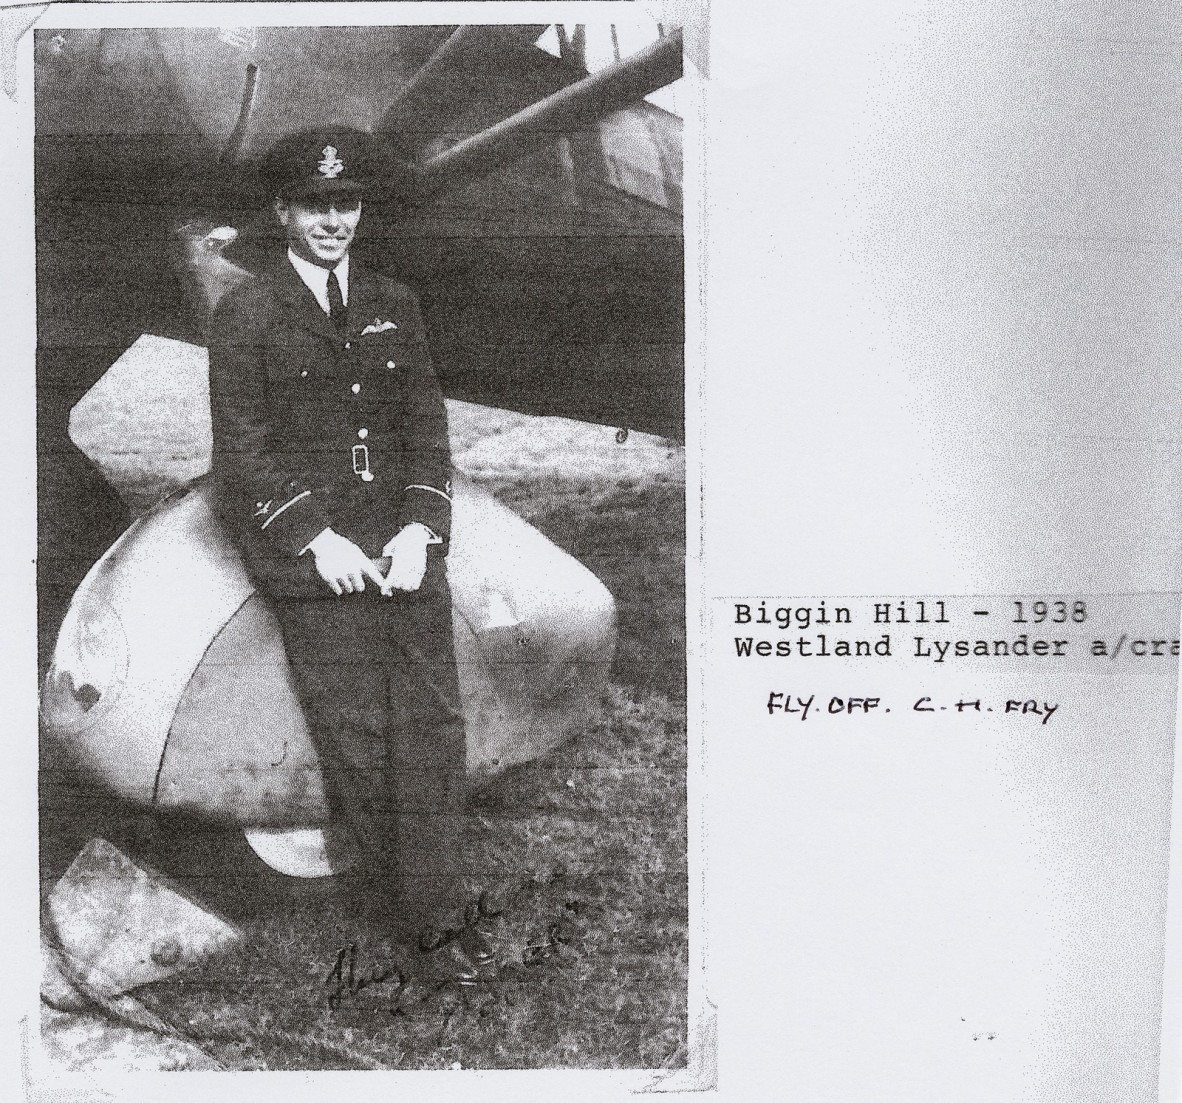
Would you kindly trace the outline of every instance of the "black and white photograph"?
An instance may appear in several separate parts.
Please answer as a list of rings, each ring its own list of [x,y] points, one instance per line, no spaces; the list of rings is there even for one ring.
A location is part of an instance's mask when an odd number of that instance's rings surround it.
[[[299,25],[216,26],[201,6],[161,21],[162,6],[144,6],[142,25],[57,25],[51,9],[31,32],[35,99],[37,571],[42,1050],[58,1071],[550,1069],[648,1070],[647,1082],[687,1069],[689,965],[685,620],[685,308],[682,30],[636,11],[574,23],[439,23],[347,22],[348,6],[303,5]]]

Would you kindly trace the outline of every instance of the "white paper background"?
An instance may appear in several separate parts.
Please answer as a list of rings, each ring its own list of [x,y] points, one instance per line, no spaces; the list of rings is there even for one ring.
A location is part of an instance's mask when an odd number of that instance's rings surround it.
[[[706,492],[708,577],[714,594],[1096,593],[1177,590],[1179,493],[1177,332],[1180,49],[1172,4],[844,4],[761,12],[750,27],[716,14],[712,105],[724,136],[711,147],[711,242]],[[728,931],[747,920],[766,930],[743,970],[737,948],[718,972],[722,1008],[757,990],[756,1049],[778,1048],[788,1093],[811,1099],[1153,1099],[1173,683],[1143,669],[1075,685],[1064,675],[1036,676],[1038,687],[1080,706],[1044,759],[1013,755],[1022,743],[986,724],[970,741],[900,723],[883,735],[774,740],[739,708],[748,689],[869,692],[849,663],[800,682],[799,662],[772,684],[721,659],[709,696],[710,776],[746,802],[711,821],[721,882],[712,887]]]
[[[832,5],[753,10],[745,20],[717,5],[713,63],[706,455],[707,568],[711,595],[1165,591],[1178,589],[1178,220],[1182,55],[1171,4]],[[749,679],[720,657],[708,692],[709,778],[725,794],[712,819],[713,903],[730,938],[713,961],[722,1017],[721,1069],[743,1068],[749,1094],[822,1099],[1145,1099],[1156,1095],[1156,1012],[1173,683],[1138,684],[1145,670],[1093,685],[1095,713],[1080,707],[1044,760],[1014,757],[1014,742],[985,724],[974,741],[900,724],[877,738],[774,740],[739,708]],[[870,692],[846,666],[764,689]],[[778,1078],[739,1059],[739,1052],[778,1053]],[[1088,689],[1056,675],[1038,686],[1080,701]]]
[[[716,9],[712,108],[719,123],[711,149],[710,361],[707,481],[713,576],[755,592],[909,592],[1038,588],[1090,591],[1177,588],[1179,342],[1182,49],[1174,4],[1022,3],[1004,1],[953,9],[937,3],[828,4],[818,11],[770,8],[736,20],[727,4]]]

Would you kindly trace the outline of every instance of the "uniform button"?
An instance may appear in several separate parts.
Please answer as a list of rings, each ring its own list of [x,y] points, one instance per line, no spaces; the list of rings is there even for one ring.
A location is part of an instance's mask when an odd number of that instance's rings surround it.
[[[393,369],[397,366],[393,360],[388,360],[386,364],[387,369]]]
[[[305,369],[300,372],[301,377],[305,377],[308,375],[308,371]]]
[[[361,439],[366,439],[369,432],[367,428],[360,428],[358,431],[358,437]]]
[[[344,348],[346,349],[350,349],[351,347],[351,342],[345,342]]]
[[[358,383],[354,383],[351,387],[352,393],[356,394],[360,392],[362,386]]]
[[[364,471],[360,474],[363,481],[368,482],[372,481],[374,477],[373,473],[369,471]]]

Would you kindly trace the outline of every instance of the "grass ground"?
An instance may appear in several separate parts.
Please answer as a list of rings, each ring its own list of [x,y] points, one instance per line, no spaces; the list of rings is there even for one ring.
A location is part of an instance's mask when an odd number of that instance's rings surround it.
[[[680,452],[653,440],[615,449],[570,423],[548,421],[541,442],[538,425],[509,415],[492,420],[472,407],[454,428],[458,464],[598,574],[618,600],[621,641],[600,720],[573,741],[542,760],[507,771],[472,797],[465,832],[469,895],[489,890],[484,925],[495,953],[495,967],[473,985],[444,980],[401,986],[387,978],[333,1000],[327,977],[342,951],[353,954],[361,976],[392,972],[409,952],[351,913],[330,891],[299,891],[273,878],[264,894],[245,854],[229,860],[224,837],[185,835],[182,874],[242,923],[245,946],[136,993],[146,1004],[225,1067],[238,1069],[399,1068],[661,1067],[685,1063],[687,936],[684,617],[684,486]],[[43,824],[49,865],[69,861],[80,824],[60,810]],[[226,873],[215,887],[201,869],[204,846],[206,866]],[[134,843],[132,828],[117,842]]]

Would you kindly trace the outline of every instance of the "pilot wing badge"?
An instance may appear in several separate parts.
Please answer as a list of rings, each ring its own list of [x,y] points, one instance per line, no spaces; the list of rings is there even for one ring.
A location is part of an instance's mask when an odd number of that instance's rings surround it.
[[[335,179],[344,169],[344,162],[338,158],[336,148],[328,144],[322,151],[323,158],[318,164],[318,171],[328,179]]]
[[[372,323],[365,326],[361,333],[361,336],[372,334],[379,333],[398,328],[396,324],[392,321],[385,320],[375,317]]]

